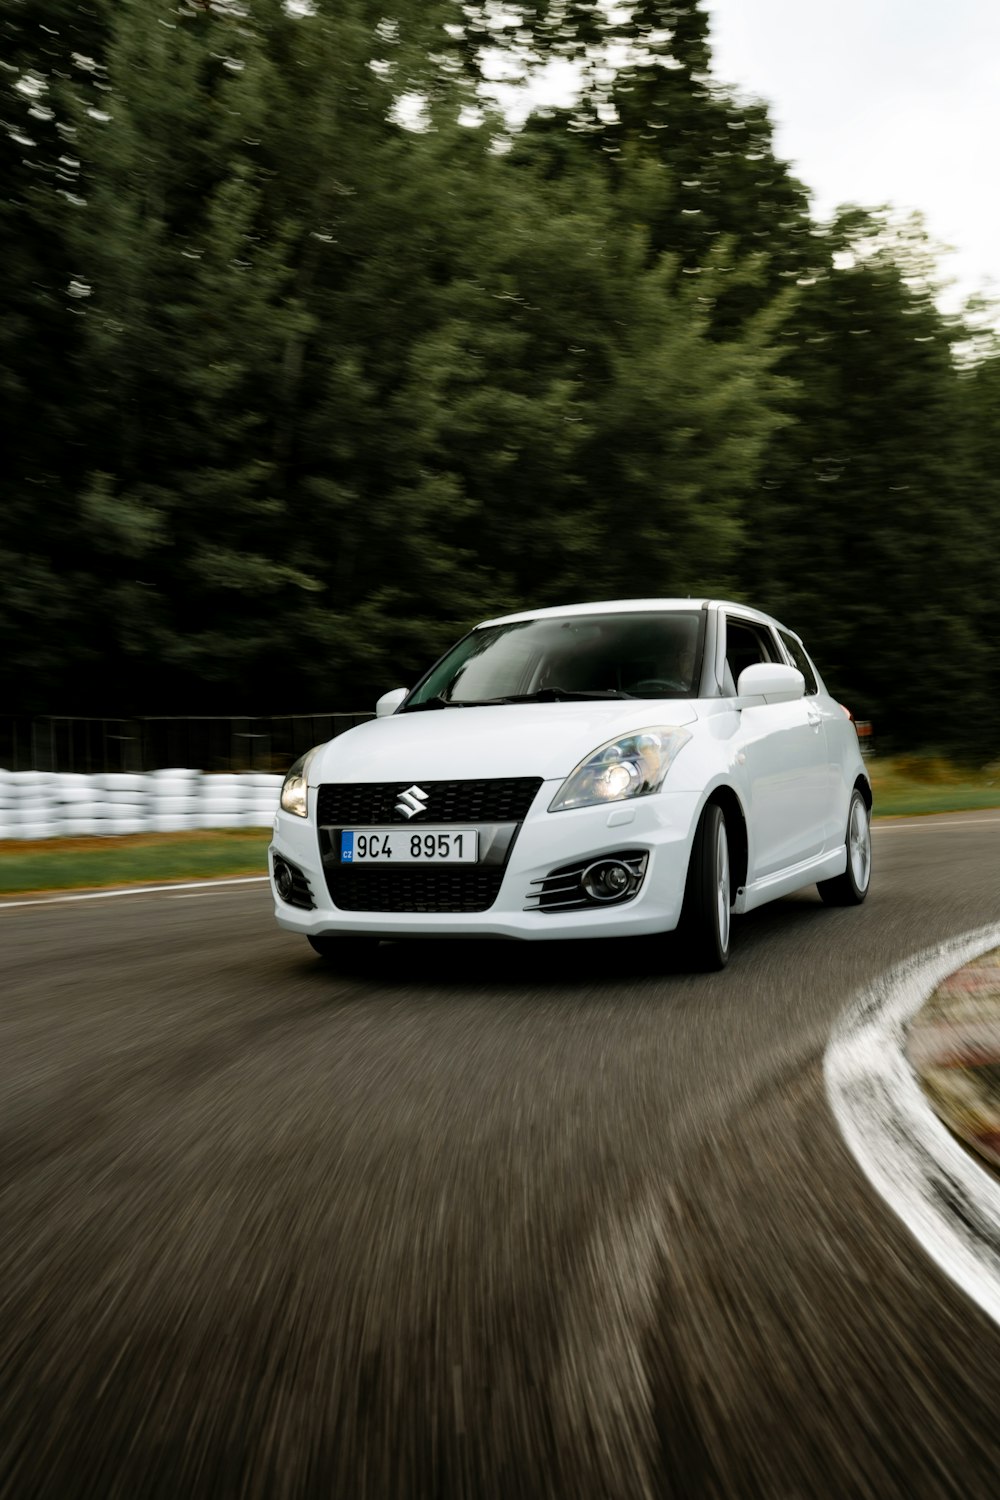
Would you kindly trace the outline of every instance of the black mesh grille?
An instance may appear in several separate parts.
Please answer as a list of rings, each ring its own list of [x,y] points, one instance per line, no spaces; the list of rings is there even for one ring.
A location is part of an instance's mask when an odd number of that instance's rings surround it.
[[[343,867],[331,864],[325,868],[330,895],[335,905],[342,910],[389,912],[478,912],[488,909],[496,900],[503,877],[503,868],[365,868],[357,866]]]
[[[417,784],[428,796],[426,810],[413,820],[413,827],[422,823],[479,822],[515,822],[524,818],[541,784],[541,778],[522,777],[516,778],[436,782],[423,780]],[[401,794],[414,784],[412,779],[390,783],[342,783],[320,785],[317,806],[318,823],[322,826],[350,827],[411,822],[394,808]]]

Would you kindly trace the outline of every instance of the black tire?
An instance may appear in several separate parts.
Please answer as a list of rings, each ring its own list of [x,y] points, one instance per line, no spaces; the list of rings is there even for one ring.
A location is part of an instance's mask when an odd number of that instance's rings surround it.
[[[724,813],[718,804],[712,803],[706,807],[696,831],[688,873],[679,931],[685,959],[689,966],[700,971],[717,971],[725,967],[729,960],[732,898],[729,844]]]
[[[378,938],[358,937],[334,937],[309,935],[308,941],[313,950],[327,963],[336,966],[345,971],[360,968],[373,958],[379,942]]]
[[[824,904],[831,906],[849,906],[861,904],[867,896],[871,875],[871,840],[869,811],[861,792],[855,787],[850,802],[845,840],[847,849],[847,867],[842,875],[817,883],[817,888]]]

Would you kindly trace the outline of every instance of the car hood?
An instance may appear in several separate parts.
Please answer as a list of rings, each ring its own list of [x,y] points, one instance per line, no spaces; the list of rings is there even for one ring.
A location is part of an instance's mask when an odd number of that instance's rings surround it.
[[[699,717],[691,700],[613,700],[597,702],[502,705],[405,713],[375,719],[350,730],[322,746],[309,768],[310,785],[332,782],[382,782],[539,776],[546,780],[565,777],[598,746],[623,734],[662,725],[685,725]]]

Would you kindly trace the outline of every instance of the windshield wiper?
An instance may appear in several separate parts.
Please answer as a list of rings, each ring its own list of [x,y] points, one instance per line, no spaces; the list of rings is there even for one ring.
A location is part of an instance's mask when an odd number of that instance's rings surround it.
[[[611,689],[584,691],[574,691],[551,685],[527,694],[511,695],[479,700],[461,700],[447,699],[437,695],[423,701],[407,705],[401,712],[414,712],[428,710],[535,703],[613,699],[632,699],[634,695],[621,690]]]
[[[527,694],[511,695],[490,699],[480,700],[467,706],[478,706],[573,701],[585,701],[605,699],[630,699],[633,695],[621,690],[611,689],[584,691],[573,691],[556,686],[549,686]]]
[[[400,711],[407,712],[455,708],[470,706],[459,700],[450,700],[437,695],[426,700],[408,705]]]

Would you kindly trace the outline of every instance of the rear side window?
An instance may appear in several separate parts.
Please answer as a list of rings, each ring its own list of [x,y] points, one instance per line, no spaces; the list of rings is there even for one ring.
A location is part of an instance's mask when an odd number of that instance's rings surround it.
[[[779,631],[780,636],[795,665],[802,674],[805,681],[805,696],[811,696],[818,693],[818,685],[812,668],[804,649],[799,641],[784,631]]]
[[[754,623],[727,618],[726,625],[726,668],[724,688],[727,694],[734,695],[740,674],[746,667],[763,662],[777,661],[779,657],[773,638],[768,630]]]

